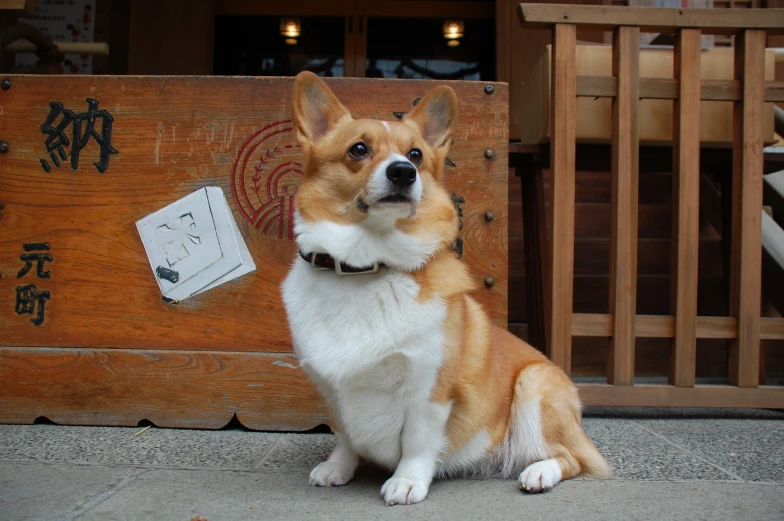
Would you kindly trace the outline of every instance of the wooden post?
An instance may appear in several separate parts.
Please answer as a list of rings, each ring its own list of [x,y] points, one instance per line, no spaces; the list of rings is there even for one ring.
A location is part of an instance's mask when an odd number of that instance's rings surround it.
[[[671,311],[675,318],[675,335],[673,339],[669,379],[671,385],[690,387],[694,385],[696,374],[696,338],[698,278],[700,146],[701,34],[700,29],[680,29],[676,35],[674,62],[674,76],[678,81],[678,98],[674,101],[673,114],[673,189],[672,203],[673,213],[671,280]]]
[[[761,291],[761,223],[763,155],[764,55],[767,33],[763,30],[744,30],[737,35],[735,45],[735,78],[741,82],[741,98],[734,106],[732,240],[731,287],[731,314],[737,318],[737,336],[730,351],[730,379],[732,384],[741,387],[757,387],[759,381]]]
[[[551,158],[553,200],[552,205],[553,216],[550,257],[552,270],[550,275],[549,330],[546,335],[551,359],[569,375],[571,370],[571,323],[573,311],[574,229],[575,194],[576,86],[576,26],[567,24],[555,24],[553,43],[552,89]]]
[[[635,327],[637,276],[638,197],[639,171],[639,132],[638,117],[639,95],[639,27],[617,27],[613,35],[613,74],[617,80],[617,94],[612,104],[612,203],[609,312],[613,317],[609,351],[608,383],[615,385],[633,385],[634,374]]]

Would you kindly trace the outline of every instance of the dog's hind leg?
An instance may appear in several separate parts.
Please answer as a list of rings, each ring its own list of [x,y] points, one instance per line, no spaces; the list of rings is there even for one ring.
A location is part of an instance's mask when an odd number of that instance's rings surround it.
[[[548,363],[534,363],[521,370],[516,383],[509,437],[507,441],[505,472],[509,475],[515,467],[527,466],[519,476],[519,484],[522,491],[539,492],[550,490],[559,482],[584,473],[598,477],[607,477],[611,474],[607,463],[584,433],[581,424],[581,406],[576,389],[566,375],[555,366]]]

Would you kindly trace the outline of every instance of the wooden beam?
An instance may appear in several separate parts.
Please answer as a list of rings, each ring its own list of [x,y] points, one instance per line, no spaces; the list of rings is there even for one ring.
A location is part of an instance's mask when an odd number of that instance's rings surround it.
[[[365,2],[363,6],[364,14],[369,17],[393,17],[444,18],[451,17],[467,19],[493,19],[495,15],[495,6],[491,2],[471,1],[450,2],[434,1],[417,1],[414,5],[396,0],[375,0],[371,2]]]
[[[380,0],[363,2],[360,14],[370,17],[398,17],[443,18],[452,17],[466,19],[493,19],[495,15],[495,7],[493,3],[477,1],[445,2],[431,0],[416,2],[416,9],[408,2]],[[355,12],[354,0],[332,0],[327,2],[319,0],[293,0],[279,3],[254,0],[217,0],[216,13],[220,15],[254,15],[277,16],[346,16]]]
[[[612,76],[602,76],[580,75],[577,79],[577,97],[615,97],[617,93],[617,86],[616,79]],[[706,101],[736,101],[740,99],[741,85],[738,80],[702,80],[700,88],[700,99]],[[678,80],[666,78],[640,78],[640,99],[662,99],[673,100],[678,97]],[[784,82],[776,81],[765,81],[765,102],[784,102]]]
[[[216,15],[273,16],[347,16],[354,13],[355,7],[355,0],[334,0],[327,2],[316,0],[289,0],[285,2],[262,2],[255,0],[216,0]]]
[[[551,151],[552,187],[552,233],[550,243],[550,290],[548,330],[546,336],[551,360],[568,374],[571,370],[571,321],[573,309],[575,178],[576,126],[576,25],[558,24],[554,30],[552,58],[552,105],[551,116],[552,142]]]
[[[735,79],[742,82],[742,100],[735,102],[734,110],[733,159],[733,193],[732,214],[730,314],[737,318],[738,333],[730,351],[730,382],[741,387],[757,387],[759,380],[761,288],[761,227],[763,158],[764,58],[766,32],[761,30],[745,30],[737,37],[735,43]]]
[[[610,281],[609,308],[613,318],[609,349],[608,382],[615,385],[632,385],[634,376],[635,332],[634,320],[636,315],[639,159],[639,127],[638,120],[639,92],[639,29],[635,27],[619,27],[613,33],[613,76],[617,79],[618,93],[612,104],[612,153]]]
[[[672,355],[668,379],[671,385],[682,386],[694,386],[696,371],[696,334],[699,236],[700,122],[701,32],[697,29],[681,29],[676,35],[674,54],[674,76],[678,81],[678,98],[674,101],[673,114],[673,197],[671,284],[671,311],[675,317],[675,329],[672,346]]]
[[[577,384],[580,398],[585,406],[626,406],[649,407],[717,407],[740,408],[769,408],[780,409],[784,408],[784,386],[763,386],[756,388],[740,388],[731,386],[703,385],[692,387],[679,387],[664,385],[653,385],[617,386],[597,384]]]
[[[612,316],[605,314],[590,314],[574,313],[572,320],[572,332],[575,337],[609,337],[611,333]],[[635,336],[645,338],[673,338],[675,334],[675,317],[663,315],[636,315],[635,320]],[[696,338],[715,339],[732,339],[736,337],[737,331],[737,320],[733,317],[720,317],[698,316],[696,320]],[[764,340],[784,339],[784,318],[762,317],[760,321],[760,338]]]
[[[699,9],[628,7],[558,4],[521,3],[518,7],[518,12],[522,25],[527,28],[550,27],[556,24],[573,24],[588,27],[592,29],[611,31],[620,26],[638,26],[642,32],[666,33],[685,28],[700,28],[704,34],[734,34],[746,29],[766,30],[771,34],[784,34],[784,9],[752,9],[746,10],[724,9]]]
[[[62,54],[79,54],[102,55],[108,55],[110,47],[107,43],[101,42],[78,42],[58,41],[53,43]],[[4,47],[3,52],[36,52],[37,48],[35,44],[27,40],[18,40]]]

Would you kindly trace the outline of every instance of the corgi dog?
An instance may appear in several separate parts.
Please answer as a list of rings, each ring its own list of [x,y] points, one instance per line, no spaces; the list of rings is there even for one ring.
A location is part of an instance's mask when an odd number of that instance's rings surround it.
[[[362,458],[394,472],[381,489],[381,497],[387,505],[419,503],[426,498],[432,479],[465,476],[516,476],[522,491],[541,492],[579,474],[609,477],[608,465],[581,427],[582,408],[576,388],[566,374],[535,349],[503,329],[493,326],[482,307],[468,294],[478,286],[466,267],[448,247],[457,235],[458,214],[441,182],[445,159],[456,124],[458,102],[450,86],[435,87],[400,121],[355,119],[317,75],[305,71],[295,78],[292,103],[293,124],[304,154],[304,175],[295,197],[295,233],[299,252],[280,289],[299,363],[329,407],[336,446],[328,459],[311,470],[309,484],[327,487],[348,484]]]

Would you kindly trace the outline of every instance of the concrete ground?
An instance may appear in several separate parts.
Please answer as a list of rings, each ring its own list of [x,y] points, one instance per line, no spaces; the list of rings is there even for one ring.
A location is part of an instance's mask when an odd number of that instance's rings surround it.
[[[402,519],[568,520],[595,521],[651,519],[682,520],[784,520],[784,411],[588,409],[583,423],[587,432],[612,465],[616,475],[612,480],[574,479],[558,485],[553,491],[540,495],[523,495],[512,480],[459,480],[434,483],[426,501],[418,505],[385,507],[377,495],[387,475],[369,467],[361,467],[354,482],[343,488],[319,489],[307,486],[309,470],[328,455],[335,441],[329,434],[290,434],[251,432],[239,428],[214,431],[151,429],[134,438],[138,428],[72,427],[48,425],[0,426],[0,521],[45,520],[112,520],[201,521],[310,519],[339,521]]]

